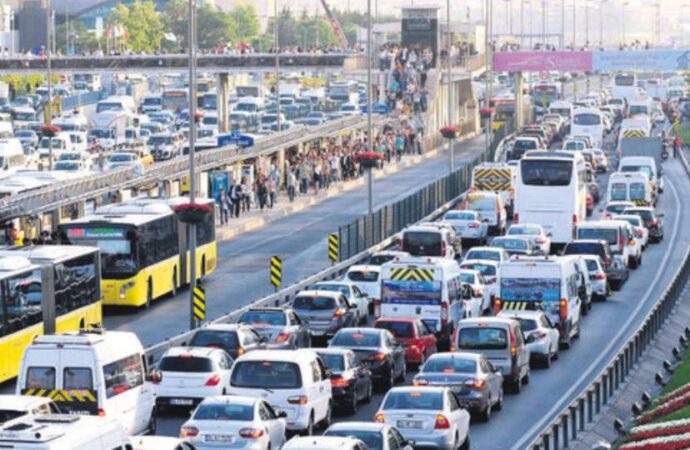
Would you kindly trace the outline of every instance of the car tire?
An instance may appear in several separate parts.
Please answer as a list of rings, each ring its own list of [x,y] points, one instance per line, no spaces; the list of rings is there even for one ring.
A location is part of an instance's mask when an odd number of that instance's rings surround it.
[[[488,423],[490,421],[492,405],[491,404],[491,400],[489,397],[486,408],[481,412],[479,416],[479,420],[484,423]]]
[[[639,259],[637,258],[633,259],[629,259],[629,265],[630,269],[634,270],[638,268],[639,264]]]
[[[308,423],[307,428],[303,430],[303,435],[306,436],[312,436],[314,433],[314,415],[313,410],[310,414],[309,422]]]
[[[329,405],[327,411],[326,416],[319,424],[319,429],[324,430],[326,430],[331,425],[332,421],[332,417],[333,405],[329,401]]]
[[[583,316],[587,316],[589,312],[589,308],[587,304],[588,303],[583,302],[581,308],[581,312]]]
[[[552,354],[550,353],[548,354],[547,354],[543,361],[543,366],[544,368],[548,369],[551,367],[552,363]]]
[[[367,389],[367,393],[363,399],[362,401],[367,404],[370,403],[373,398],[373,382],[370,378],[370,381]]]
[[[516,394],[520,394],[522,390],[522,380],[520,377],[518,380],[514,381],[511,383],[512,393],[518,395]]]
[[[149,420],[148,429],[147,434],[152,435],[156,435],[157,430],[158,414],[158,407],[154,405],[154,406],[151,412],[151,416]]]
[[[525,385],[529,385],[530,381],[530,377],[531,373],[529,369],[528,370],[526,374],[523,378],[522,383]]]
[[[500,388],[499,393],[499,397],[494,406],[495,410],[497,411],[501,411],[503,408],[504,397],[504,393],[503,388]]]
[[[469,432],[468,433],[465,439],[465,440],[459,449],[462,450],[470,450],[470,445],[471,447]]]
[[[396,381],[403,382],[405,382],[407,369],[407,366],[405,362],[403,362],[403,366],[401,370],[400,376],[398,377]]]
[[[347,408],[347,410],[350,415],[356,415],[358,410],[358,401],[357,397],[356,390],[353,390],[352,399]]]
[[[390,367],[388,373],[388,375],[387,379],[383,380],[382,387],[382,391],[386,392],[392,388],[394,386],[395,382],[395,378],[394,371],[392,367]]]

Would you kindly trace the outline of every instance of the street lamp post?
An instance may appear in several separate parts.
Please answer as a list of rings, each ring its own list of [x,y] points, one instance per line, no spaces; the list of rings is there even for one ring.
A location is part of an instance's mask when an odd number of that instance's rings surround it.
[[[560,40],[559,47],[560,45],[560,50],[564,50],[565,48],[565,0],[561,0],[561,27]]]
[[[370,154],[373,153],[373,137],[372,114],[373,105],[372,80],[372,17],[371,0],[367,0],[367,100],[367,150]],[[367,168],[368,175],[367,180],[368,188],[368,211],[369,215],[373,215],[373,168]]]
[[[542,34],[541,43],[545,50],[546,42],[546,13],[547,5],[546,0],[542,0]]]
[[[523,0],[521,1],[520,10],[520,33],[521,37],[520,42],[521,47],[524,47],[524,34],[525,36],[524,29],[524,5],[526,4],[527,0]]]
[[[573,51],[575,51],[577,47],[576,43],[577,35],[576,20],[577,16],[576,5],[577,0],[573,0],[573,6],[572,4],[573,10],[572,20],[573,40]]]
[[[280,51],[279,32],[278,27],[279,23],[278,10],[278,0],[274,0],[274,41],[275,63],[275,87],[276,109],[276,116],[277,132],[281,132],[281,114],[279,89],[280,81]]]
[[[448,126],[452,125],[453,120],[452,109],[452,86],[451,55],[451,32],[450,9],[450,0],[447,0],[447,68],[447,104]],[[455,166],[454,157],[454,139],[448,139],[449,163],[449,173],[452,174]]]
[[[589,49],[589,0],[585,0],[584,2],[585,10],[585,47]]]
[[[531,0],[529,2],[529,44],[531,50],[534,46],[533,43],[533,5]]]
[[[196,0],[189,0],[188,45],[189,87],[189,114],[190,122],[189,145],[189,202],[194,204],[196,191],[195,162],[196,120],[196,35]],[[188,228],[188,232],[190,271],[190,329],[196,328],[196,321],[194,313],[194,292],[197,284],[196,267],[196,224],[189,224]]]
[[[52,33],[52,4],[51,0],[48,0],[46,7],[46,49],[45,47],[47,62],[47,79],[48,97],[47,106],[45,113],[44,121],[46,125],[50,125],[52,121],[53,93],[52,84],[52,47],[51,43]],[[53,167],[53,140],[50,136],[48,140],[49,148],[49,170],[52,171]]]

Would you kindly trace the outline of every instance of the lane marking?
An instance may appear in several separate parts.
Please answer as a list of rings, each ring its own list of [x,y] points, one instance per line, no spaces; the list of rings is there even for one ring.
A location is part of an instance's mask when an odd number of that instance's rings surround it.
[[[637,317],[641,309],[646,306],[650,296],[657,287],[660,278],[666,271],[666,265],[672,254],[673,246],[679,231],[679,224],[682,211],[679,197],[673,182],[669,178],[667,179],[672,192],[677,213],[674,221],[674,225],[672,237],[669,241],[669,247],[662,260],[659,266],[655,276],[644,295],[643,300],[639,302],[624,324],[614,338],[609,340],[609,344],[593,363],[590,364],[589,369],[580,376],[545,415],[543,415],[541,420],[532,426],[523,436],[518,442],[511,447],[512,450],[519,450],[525,448],[526,444],[535,438],[535,434],[541,430],[555,418],[556,414],[573,401],[572,395],[584,380],[591,377],[594,369],[598,368],[603,359],[606,357],[615,345],[619,345],[619,341],[632,323]],[[617,355],[613,355],[610,359],[611,361]]]

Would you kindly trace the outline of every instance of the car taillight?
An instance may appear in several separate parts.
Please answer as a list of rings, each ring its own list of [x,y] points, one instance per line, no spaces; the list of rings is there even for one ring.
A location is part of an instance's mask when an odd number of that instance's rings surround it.
[[[436,416],[436,421],[434,427],[434,429],[438,430],[443,429],[449,429],[450,425],[450,424],[448,420],[444,415],[440,414]]]
[[[246,352],[245,348],[239,347],[237,351],[238,356],[241,355],[245,354]]]
[[[333,387],[337,387],[341,388],[348,387],[350,383],[350,381],[339,376],[338,376],[331,379],[331,386]]]
[[[374,302],[374,313],[376,318],[380,318],[381,316],[381,301],[378,299],[377,298]]]
[[[480,224],[478,223],[471,223],[467,226],[472,229],[476,229],[480,228]]]
[[[464,382],[464,385],[470,388],[475,389],[482,389],[486,386],[486,382],[484,380],[476,379],[471,379]]]
[[[593,277],[597,280],[604,280],[606,279],[606,275],[603,273],[599,273]]]
[[[97,410],[97,414],[99,417],[103,417],[106,416],[106,413],[104,409],[100,408]]]
[[[478,297],[482,295],[482,293],[480,289],[476,288],[473,291],[475,297]]]
[[[559,307],[560,306],[559,310],[560,318],[561,321],[564,322],[567,320],[568,314],[568,303],[566,299],[562,299],[561,298]]]
[[[179,434],[180,438],[185,438],[194,437],[198,436],[199,432],[198,428],[191,426],[183,426],[181,429]]]
[[[623,251],[624,245],[624,240],[622,234],[619,234],[619,236],[618,245],[621,252]]]
[[[519,222],[519,213],[514,213],[514,215],[513,220],[514,224],[518,224]]]
[[[217,386],[220,382],[221,380],[219,375],[218,374],[214,374],[206,381],[205,386]]]
[[[335,318],[341,317],[345,314],[345,310],[341,308],[339,308],[334,311],[333,316]]]
[[[244,428],[239,431],[239,435],[244,438],[253,439],[257,439],[263,436],[264,434],[264,430],[259,429],[255,428]]]
[[[276,343],[282,343],[286,342],[289,338],[289,333],[281,332],[276,338]]]
[[[510,333],[511,353],[512,358],[517,356],[517,349],[516,338],[511,328]]]
[[[414,385],[412,386],[426,386],[430,383],[427,380],[423,379],[415,379],[412,384]]]
[[[442,241],[442,256],[446,256],[447,252],[447,243],[444,241]]]
[[[384,414],[380,413],[375,415],[374,420],[375,423],[385,423],[385,418]]]
[[[494,311],[495,315],[498,315],[500,312],[502,308],[502,304],[501,300],[497,298],[494,303]]]
[[[646,225],[649,227],[656,227],[657,225],[657,221],[655,220],[650,221],[646,222]]]
[[[386,354],[382,353],[378,353],[373,355],[366,359],[373,361],[382,361],[386,360]]]
[[[308,402],[308,398],[305,396],[293,396],[288,398],[288,403],[291,404],[302,405],[306,405]]]

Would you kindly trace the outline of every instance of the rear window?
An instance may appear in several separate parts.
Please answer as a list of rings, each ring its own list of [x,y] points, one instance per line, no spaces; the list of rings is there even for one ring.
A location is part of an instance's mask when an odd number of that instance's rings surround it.
[[[243,323],[257,325],[286,325],[286,318],[284,313],[280,311],[248,311],[243,314],[239,320],[239,323]]]
[[[487,276],[495,276],[497,272],[496,268],[492,265],[480,264],[464,264],[460,267],[466,269],[471,269],[479,271],[482,275]]]
[[[0,410],[0,424],[2,424],[8,421],[22,416],[26,414],[22,411],[12,410]]]
[[[314,290],[319,290],[337,292],[342,294],[349,299],[350,295],[350,290],[349,286],[332,284],[318,283],[311,288]]]
[[[303,296],[299,296],[295,298],[293,304],[293,308],[303,310],[328,310],[336,308],[336,303],[334,298],[330,297],[323,297],[317,296],[311,297]]]
[[[501,257],[499,251],[475,250],[471,250],[466,254],[465,259],[479,259],[495,261],[500,261]]]
[[[631,183],[629,187],[631,200],[644,200],[646,196],[645,184],[636,182],[635,183]]]
[[[605,252],[604,248],[601,244],[595,243],[570,243],[565,246],[564,253],[565,255],[580,254],[587,254],[596,255],[605,258]]]
[[[622,201],[627,200],[626,183],[612,183],[610,191],[610,199],[614,201]]]
[[[376,323],[376,328],[386,329],[392,333],[395,337],[400,338],[414,338],[414,334],[413,327],[412,323],[406,322],[380,321]]]
[[[54,367],[29,367],[26,376],[26,389],[55,389],[56,377],[56,371]]]
[[[249,421],[254,419],[254,405],[222,404],[202,404],[197,409],[193,417],[196,420],[208,420],[231,421]]]
[[[335,372],[342,372],[344,369],[344,359],[343,355],[335,354],[330,354],[322,353],[318,352],[318,354],[324,362],[328,368],[332,369]]]
[[[514,150],[520,150],[524,151],[528,150],[535,149],[537,148],[537,144],[536,141],[530,140],[526,140],[518,139],[520,140],[516,140],[513,146]]]
[[[458,348],[468,350],[502,350],[507,348],[508,342],[507,334],[506,330],[501,328],[481,327],[468,327],[461,328],[458,334]]]
[[[516,226],[511,226],[508,231],[508,235],[540,235],[541,233],[540,229],[536,227]]]
[[[380,345],[380,334],[378,333],[352,331],[354,332],[345,332],[341,331],[336,334],[330,342],[330,345],[344,347],[373,347],[378,348]]]
[[[357,282],[378,282],[379,273],[375,271],[358,271],[355,270],[348,272],[347,276],[349,280]]]
[[[625,214],[635,214],[641,217],[644,221],[648,222],[654,220],[654,217],[652,212],[647,210],[635,210],[629,209],[624,211]]]
[[[577,230],[577,239],[584,239],[603,240],[614,246],[617,245],[618,237],[618,229],[588,228],[581,228]]]
[[[78,367],[69,367],[64,369],[63,374],[63,390],[92,390],[93,388],[92,373],[90,368]]]
[[[537,329],[537,324],[536,320],[530,319],[517,318],[518,321],[523,332],[528,332]]]
[[[496,199],[492,197],[488,196],[475,196],[469,195],[467,203],[469,209],[483,211],[492,211],[496,209]]]
[[[475,282],[475,275],[471,273],[466,272],[462,272],[460,276],[462,282],[472,284],[476,283]]]
[[[403,246],[402,250],[409,253],[413,256],[440,256],[442,253],[442,240],[441,233],[435,232],[409,231],[411,232],[405,232],[403,238]]]
[[[214,347],[221,348],[225,350],[236,349],[239,347],[238,337],[236,331],[206,330],[200,330],[195,333],[189,345],[191,346],[208,347]]]
[[[425,373],[476,373],[477,367],[476,361],[474,359],[470,359],[454,357],[455,358],[431,358],[423,367],[422,372]]]
[[[416,390],[404,392],[393,392],[388,395],[383,406],[383,410],[413,410],[417,409],[422,410],[431,410],[438,411],[443,410],[443,393],[439,392],[431,392],[417,391]]]
[[[207,358],[195,357],[167,356],[162,359],[159,365],[159,370],[170,372],[188,372],[193,373],[212,372],[214,369],[214,365],[211,359]]]
[[[260,361],[240,361],[235,364],[232,374],[230,384],[235,387],[254,388],[283,389],[294,389],[302,387],[301,373],[297,364],[290,362]]]
[[[469,212],[456,211],[447,212],[444,218],[446,220],[464,220],[468,221],[477,219],[475,213]]]
[[[534,186],[568,186],[571,181],[574,161],[544,160],[537,160],[525,159],[521,161],[521,175],[523,184]]]
[[[507,250],[523,250],[527,249],[528,245],[527,246],[527,241],[519,239],[496,239],[492,242],[492,246],[503,248]]]

